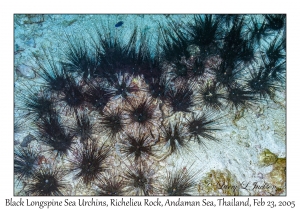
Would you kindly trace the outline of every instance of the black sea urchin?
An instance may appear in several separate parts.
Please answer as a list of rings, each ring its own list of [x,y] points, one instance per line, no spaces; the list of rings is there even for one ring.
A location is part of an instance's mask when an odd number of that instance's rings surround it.
[[[167,176],[165,181],[164,179],[164,185],[163,183],[162,188],[164,195],[169,196],[191,196],[194,190],[195,190],[196,182],[195,176],[198,174],[194,172],[195,173],[190,172],[190,170],[185,167],[184,168],[170,172],[171,171],[167,171]]]
[[[224,43],[221,50],[221,58],[226,61],[230,63],[234,62],[239,57],[241,52],[240,51],[241,47],[246,43],[244,39],[243,40],[244,34],[244,17],[240,18],[235,18],[231,27],[229,31],[225,34],[224,39]]]
[[[54,111],[54,104],[52,99],[50,95],[47,93],[41,91],[37,92],[31,92],[31,90],[28,90],[29,94],[25,95],[23,95],[19,98],[21,106],[20,109],[21,110],[25,111],[25,117],[34,120],[38,120],[42,118],[42,117],[46,117],[52,115]]]
[[[104,33],[97,30],[98,38],[93,40],[94,44],[96,48],[99,53],[101,62],[99,68],[101,77],[111,80],[111,78],[121,70],[123,74],[143,75],[146,82],[147,82],[152,78],[157,78],[161,75],[161,71],[157,57],[158,56],[151,56],[151,54],[148,42],[148,36],[146,36],[146,33],[138,33],[137,27],[135,27],[127,42],[122,44],[120,40],[121,40],[117,33]],[[155,55],[159,52],[154,52]]]
[[[266,39],[270,34],[267,30],[267,26],[265,18],[261,23],[259,20],[260,18],[256,16],[250,16],[251,20],[246,31],[247,31],[247,39],[254,44],[257,44],[259,47],[262,42],[262,41]]]
[[[284,49],[285,40],[283,39],[281,34],[279,33],[278,33],[268,46],[265,49],[265,51],[263,59],[264,64],[268,66],[273,67],[284,60],[285,60],[286,56]]]
[[[101,116],[101,121],[100,121],[104,131],[109,138],[114,138],[119,132],[123,131],[126,124],[126,122],[124,122],[123,110],[117,108],[113,110],[106,109],[104,113]]]
[[[256,51],[254,44],[249,41],[245,41],[245,43],[241,46],[238,58],[237,59],[238,63],[240,61],[244,63],[245,64],[250,64],[251,62],[256,61],[257,56],[255,55]]]
[[[82,86],[78,84],[75,80],[75,79],[70,76],[69,76],[67,80],[67,84],[65,90],[63,91],[64,95],[63,99],[62,100],[64,101],[71,111],[75,111],[76,112],[78,108],[80,108],[83,104],[85,100],[82,88]]]
[[[265,72],[265,69],[262,67],[255,71],[250,71],[251,77],[250,79],[246,81],[247,83],[247,87],[255,94],[259,94],[261,99],[264,98],[266,99],[269,95],[270,96],[272,97],[274,94],[276,89],[278,89],[277,84],[276,86],[273,80],[269,74],[268,76]]]
[[[56,152],[56,156],[68,155],[67,154],[69,150],[70,150],[72,145],[74,142],[73,138],[74,136],[67,132],[65,128],[58,115],[58,114],[55,113],[50,116],[49,116],[42,118],[39,122],[35,122],[39,130],[37,139],[48,146],[51,147],[49,150],[50,151]]]
[[[224,60],[222,60],[220,64],[212,67],[212,68],[215,72],[216,81],[225,87],[229,86],[236,81],[238,74],[241,70],[240,68],[239,70],[240,64],[242,62],[238,63],[238,64],[229,60],[230,61]]]
[[[204,108],[214,110],[220,111],[221,110],[223,106],[222,99],[226,98],[225,97],[225,92],[220,85],[214,82],[210,81],[211,82],[207,82],[202,86],[201,86],[199,91],[197,95],[195,100],[203,106]]]
[[[120,98],[125,99],[129,96],[132,96],[132,93],[139,91],[136,85],[132,83],[133,78],[134,77],[127,74],[122,75],[124,74],[119,73],[119,74],[114,75],[110,78],[111,86],[111,87],[107,89],[108,92],[112,97],[113,95],[113,99],[117,99]]]
[[[193,92],[193,84],[189,86],[190,85],[184,84],[179,84],[181,85],[174,90],[173,89],[168,91],[166,95],[166,103],[171,107],[173,112],[180,112],[178,111],[185,112],[189,112],[193,105],[194,107]]]
[[[152,125],[154,125],[154,121],[156,117],[155,110],[157,106],[153,103],[154,101],[152,98],[148,99],[144,97],[139,101],[135,100],[136,99],[131,99],[127,100],[127,104],[128,108],[126,108],[126,110],[128,113],[128,115],[130,123],[135,123],[139,125],[139,126],[148,127]]]
[[[159,43],[153,44],[156,45],[155,50],[151,50],[149,44],[150,40],[146,33],[142,32],[139,36],[132,36],[130,41],[128,45],[126,46],[125,50],[127,58],[125,58],[127,68],[127,72],[136,75],[142,76],[147,84],[153,79],[158,79],[161,77],[162,73],[159,54],[160,54],[159,47]],[[134,32],[136,34],[136,28]]]
[[[204,15],[194,15],[194,23],[190,24],[188,30],[188,32],[191,37],[191,43],[192,43],[200,47],[201,51],[200,50],[201,56],[202,57],[206,57],[211,54],[216,54],[215,49],[219,48],[218,47],[218,41],[219,43],[222,36],[221,30],[220,29],[221,19],[216,17],[215,15],[210,15],[206,14]]]
[[[156,79],[152,79],[150,83],[149,81],[149,92],[153,98],[157,98],[164,99],[167,91],[169,87],[169,83],[171,83],[165,79],[160,79],[162,80]]]
[[[199,78],[203,78],[206,68],[206,61],[203,57],[199,56],[197,57],[196,57],[194,62],[193,65],[193,66],[190,71],[191,75],[190,77],[194,79]]]
[[[130,60],[128,56],[130,50],[132,50],[132,45],[135,44],[134,39],[135,41],[137,35],[136,30],[132,33],[130,37],[128,42],[123,44],[122,45],[121,40],[117,33],[114,33],[110,32],[104,33],[98,29],[97,30],[97,38],[93,39],[94,45],[99,53],[101,62],[100,61],[100,66],[101,76],[105,77],[109,77],[117,73],[117,70],[123,67],[125,74],[125,72],[130,73],[126,71],[127,63],[131,61]]]
[[[83,112],[78,112],[76,115],[76,124],[70,129],[71,131],[71,136],[78,137],[79,137],[81,142],[88,142],[86,141],[92,138],[93,131],[93,127],[87,114],[84,110]]]
[[[154,156],[153,151],[154,139],[150,138],[150,134],[142,134],[140,131],[137,137],[134,136],[126,133],[124,138],[123,139],[119,144],[119,149],[121,153],[121,154],[125,154],[127,158],[132,159],[136,162],[139,160],[144,159],[150,156]]]
[[[187,124],[188,130],[190,134],[189,139],[193,139],[199,143],[200,144],[205,144],[203,140],[206,139],[215,141],[219,140],[217,138],[212,135],[216,131],[222,130],[221,129],[215,126],[217,124],[217,120],[213,113],[204,113],[204,112],[200,114],[193,114],[191,118],[187,118],[188,123]]]
[[[171,62],[176,62],[180,61],[182,57],[188,58],[190,53],[187,50],[190,43],[186,37],[184,32],[180,30],[178,30],[177,24],[175,21],[171,21],[167,24],[169,25],[169,30],[163,29],[162,25],[160,27],[162,35],[164,42],[162,46],[163,52],[163,58],[168,61]]]
[[[223,30],[225,30],[231,26],[234,22],[235,21],[240,19],[244,16],[243,15],[237,14],[224,14],[220,15],[216,15],[219,20],[221,21],[220,23]]]
[[[282,61],[282,62],[276,65],[269,70],[267,71],[270,72],[270,76],[274,82],[276,81],[280,82],[282,86],[284,86],[286,81],[285,75],[287,74],[285,74],[286,68],[286,61]]]
[[[177,61],[174,64],[173,71],[171,72],[170,73],[173,81],[175,81],[182,80],[180,81],[188,80],[190,78],[189,69],[185,62]]]
[[[65,195],[65,191],[66,185],[65,181],[63,180],[64,172],[62,171],[58,168],[54,168],[51,166],[47,166],[49,167],[44,167],[40,168],[37,170],[35,172],[32,176],[32,182],[26,185],[25,190],[26,195],[33,196],[61,196]]]
[[[111,96],[107,90],[108,89],[104,88],[102,84],[93,84],[91,81],[89,84],[88,82],[88,87],[84,94],[85,98],[85,100],[89,103],[96,109],[101,112],[102,112],[104,108],[109,101],[111,97]]]
[[[91,142],[93,143],[83,145],[79,150],[79,151],[74,149],[72,153],[73,153],[74,158],[69,160],[71,165],[70,168],[70,172],[74,172],[75,173],[75,177],[76,179],[80,179],[84,184],[89,185],[94,181],[100,179],[101,173],[103,173],[107,167],[106,160],[108,156],[109,152],[109,150],[107,146],[103,144],[99,146],[95,142]]]
[[[266,14],[265,17],[266,19],[268,24],[267,27],[272,30],[279,30],[283,28],[285,24],[286,15],[284,14]]]
[[[155,191],[156,189],[154,185],[154,173],[153,169],[150,168],[133,166],[132,169],[127,168],[123,177],[124,177],[124,182],[126,186],[124,189],[126,195],[139,196],[144,196],[155,195]]]
[[[14,172],[17,176],[19,180],[23,178],[23,177],[28,178],[31,176],[37,167],[38,165],[38,154],[31,148],[25,148],[19,147],[14,150]]]
[[[96,49],[90,48],[86,42],[83,38],[74,40],[69,37],[68,38],[69,42],[68,43],[68,47],[65,53],[66,59],[65,57],[65,62],[63,62],[64,67],[69,71],[73,72],[77,72],[84,79],[93,78],[97,76],[97,71],[100,64],[100,58],[99,54]]]
[[[246,89],[246,87],[244,87],[241,85],[237,83],[233,83],[229,88],[227,97],[228,105],[235,109],[244,108],[248,108],[252,105],[250,104],[256,101],[256,99],[252,91]]]
[[[164,145],[164,149],[168,150],[167,151],[167,156],[171,154],[181,154],[183,150],[189,150],[188,138],[187,137],[189,133],[185,127],[181,125],[177,122],[173,124],[169,122],[167,126],[163,125],[161,129],[163,131],[162,132],[159,137],[160,143],[161,141]]]
[[[53,91],[57,93],[61,93],[63,91],[66,86],[67,82],[67,78],[66,71],[60,64],[55,62],[53,56],[48,53],[46,53],[46,49],[43,47],[44,54],[46,58],[46,61],[44,61],[36,55],[34,55],[37,65],[40,70],[35,72],[45,81],[44,85],[46,88],[46,90]]]
[[[124,194],[124,182],[121,176],[118,175],[114,173],[104,173],[100,178],[96,185],[97,186],[96,195],[99,196],[123,196]]]

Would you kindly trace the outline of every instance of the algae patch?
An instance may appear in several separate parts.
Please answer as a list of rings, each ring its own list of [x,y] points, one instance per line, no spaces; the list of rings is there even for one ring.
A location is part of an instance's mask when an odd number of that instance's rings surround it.
[[[231,174],[231,172],[227,170],[222,171],[218,170],[211,170],[211,171],[207,173],[205,177],[202,179],[198,185],[198,189],[199,195],[212,195],[225,196],[223,195],[235,196],[239,195],[239,191],[240,185],[235,176],[235,175]]]
[[[261,166],[268,166],[272,165],[277,161],[278,157],[273,153],[269,151],[271,150],[265,149],[259,156],[259,162]]]

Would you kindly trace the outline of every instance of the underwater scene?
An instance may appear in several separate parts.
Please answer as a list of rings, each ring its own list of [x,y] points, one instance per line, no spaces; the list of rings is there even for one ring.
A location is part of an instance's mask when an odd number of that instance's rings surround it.
[[[14,14],[14,152],[14,196],[216,196],[286,196],[286,14],[135,14]]]

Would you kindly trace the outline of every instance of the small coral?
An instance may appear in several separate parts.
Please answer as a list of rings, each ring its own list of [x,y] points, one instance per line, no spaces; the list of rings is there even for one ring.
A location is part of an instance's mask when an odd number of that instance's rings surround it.
[[[273,169],[266,177],[269,182],[276,187],[276,194],[280,194],[284,191],[285,187],[286,177],[286,158],[278,158],[278,159],[274,165],[273,164]]]
[[[240,185],[235,176],[235,175],[231,174],[231,172],[226,169],[226,170],[222,171],[218,170],[212,170],[206,174],[206,176],[202,179],[198,185],[198,189],[199,195],[203,195],[226,196],[235,196],[239,195],[239,191]]]
[[[259,164],[264,167],[272,165],[273,169],[270,173],[266,174],[266,178],[265,182],[271,187],[258,191],[255,195],[281,195],[285,192],[286,172],[286,158],[278,158],[278,156],[274,154],[267,149],[266,149],[260,154],[259,159]]]
[[[268,166],[274,164],[277,160],[278,159],[277,155],[274,154],[267,149],[266,149],[259,155],[259,159],[260,165],[264,166]]]

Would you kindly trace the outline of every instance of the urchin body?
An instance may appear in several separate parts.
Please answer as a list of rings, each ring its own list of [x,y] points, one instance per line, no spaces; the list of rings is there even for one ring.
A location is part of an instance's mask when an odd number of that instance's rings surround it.
[[[108,156],[109,152],[109,150],[105,145],[97,146],[96,143],[92,142],[89,144],[83,145],[83,147],[77,152],[73,151],[73,158],[69,160],[71,165],[69,171],[71,172],[75,172],[75,175],[76,179],[80,179],[85,185],[89,185],[94,181],[99,179],[101,175],[102,171],[103,173],[107,167],[106,160]]]

